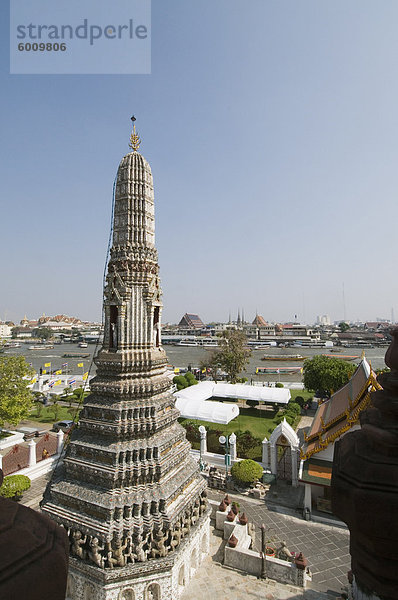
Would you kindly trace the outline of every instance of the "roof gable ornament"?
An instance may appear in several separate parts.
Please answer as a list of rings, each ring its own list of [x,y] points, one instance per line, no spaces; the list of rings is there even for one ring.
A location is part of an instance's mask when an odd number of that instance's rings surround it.
[[[136,131],[135,124],[136,119],[134,115],[130,118],[133,123],[133,130],[130,136],[130,140],[129,147],[135,152],[137,152],[140,146],[141,142],[141,140],[139,136]]]

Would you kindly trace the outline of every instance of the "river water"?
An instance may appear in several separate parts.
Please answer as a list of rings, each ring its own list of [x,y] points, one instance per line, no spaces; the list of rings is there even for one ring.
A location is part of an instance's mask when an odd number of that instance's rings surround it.
[[[51,363],[51,371],[62,369],[62,363],[68,363],[67,371],[71,374],[81,374],[91,369],[90,374],[94,376],[96,368],[92,360],[94,353],[97,348],[96,344],[89,344],[87,348],[80,348],[75,344],[56,344],[53,349],[33,350],[27,349],[31,343],[22,343],[20,348],[13,348],[5,351],[5,355],[24,355],[27,361],[32,364],[33,368],[37,371],[47,363]],[[293,374],[279,374],[256,375],[256,367],[292,367],[302,366],[303,362],[293,361],[261,361],[264,354],[280,357],[299,354],[307,358],[324,353],[330,353],[330,349],[326,348],[268,348],[264,349],[253,349],[245,373],[249,380],[267,382],[283,381],[294,382],[302,381],[300,372]],[[189,366],[198,367],[210,354],[214,350],[197,347],[182,347],[167,345],[164,348],[168,358],[168,362],[175,367],[185,368]],[[384,368],[384,356],[387,348],[370,348],[365,350],[366,359],[371,362],[373,369]],[[338,354],[355,355],[359,357],[352,362],[359,363],[362,350],[355,348],[338,348]],[[63,357],[67,354],[89,354],[88,358],[70,357]],[[77,367],[78,363],[83,363],[83,367]]]

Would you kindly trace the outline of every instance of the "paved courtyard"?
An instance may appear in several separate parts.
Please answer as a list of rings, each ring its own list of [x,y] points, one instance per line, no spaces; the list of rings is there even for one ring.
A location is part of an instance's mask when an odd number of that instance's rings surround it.
[[[231,498],[240,503],[240,511],[244,510],[249,520],[255,524],[256,530],[254,549],[260,551],[261,535],[260,529],[262,522],[266,526],[269,539],[273,539],[277,542],[285,541],[290,551],[302,551],[309,563],[309,567],[313,575],[312,589],[328,594],[333,597],[338,597],[342,590],[347,584],[347,572],[350,568],[349,541],[349,533],[347,529],[311,522],[307,522],[299,518],[279,513],[269,509],[265,506],[264,501],[255,500],[241,496],[229,494]],[[225,493],[211,490],[208,497],[220,501]]]
[[[303,590],[271,581],[266,581],[222,566],[223,549],[225,543],[221,538],[213,533],[210,540],[210,555],[204,561],[182,595],[181,600],[300,600],[329,600],[336,598],[335,594],[331,595],[312,589]]]

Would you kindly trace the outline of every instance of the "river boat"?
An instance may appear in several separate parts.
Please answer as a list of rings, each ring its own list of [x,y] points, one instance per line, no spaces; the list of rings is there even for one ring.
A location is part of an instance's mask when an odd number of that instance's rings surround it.
[[[78,345],[79,348],[87,348],[88,346],[89,345],[85,342],[79,342]]]
[[[17,348],[21,347],[21,344],[18,342],[7,342],[4,344],[4,348],[7,349],[13,348]]]
[[[305,357],[299,354],[294,354],[296,355],[264,355],[260,360],[269,361],[304,361]]]
[[[256,367],[256,374],[264,375],[279,374],[287,374],[285,375],[300,373],[302,372],[302,367],[287,367],[282,366],[278,367]]]
[[[43,344],[39,345],[33,345],[28,347],[29,350],[43,350],[54,349],[54,345],[50,344]]]
[[[69,352],[68,352],[63,354],[63,358],[88,358],[90,357],[90,353]]]
[[[322,354],[322,356],[324,356],[328,358],[336,358],[342,360],[351,361],[355,360],[360,359],[360,355],[355,355],[335,354]]]
[[[203,342],[202,346],[205,348],[218,348],[218,343],[215,339],[214,341],[207,341]]]

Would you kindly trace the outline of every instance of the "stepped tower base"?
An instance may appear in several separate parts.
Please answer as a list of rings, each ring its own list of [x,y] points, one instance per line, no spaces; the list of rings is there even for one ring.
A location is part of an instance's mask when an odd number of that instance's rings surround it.
[[[68,585],[66,600],[177,600],[196,572],[202,561],[209,554],[210,528],[210,514],[208,510],[207,513],[197,525],[192,528],[190,533],[181,543],[177,550],[164,558],[153,561],[142,562],[128,565],[124,568],[110,569],[100,569],[71,557],[69,565]]]

